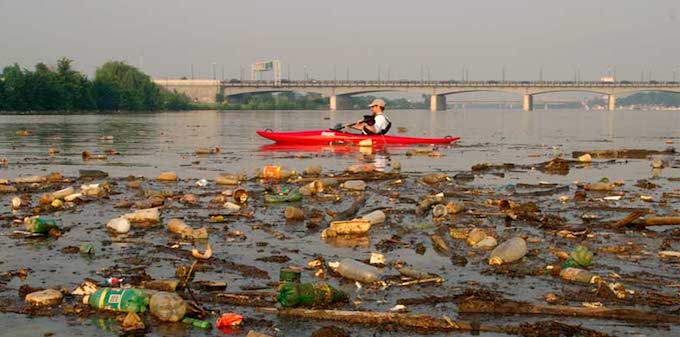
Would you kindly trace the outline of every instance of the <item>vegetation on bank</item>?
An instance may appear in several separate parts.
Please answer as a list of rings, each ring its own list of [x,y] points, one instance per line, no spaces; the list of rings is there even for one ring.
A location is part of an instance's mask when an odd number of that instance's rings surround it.
[[[304,94],[291,92],[282,92],[278,93],[266,93],[237,95],[226,98],[218,93],[217,98],[217,104],[213,105],[203,105],[203,107],[213,107],[222,110],[327,110],[329,105],[329,98],[315,93]],[[425,99],[421,102],[411,102],[403,98],[396,99],[385,99],[388,107],[391,109],[425,109],[430,107],[426,103]],[[341,109],[354,110],[366,110],[369,104],[377,97],[373,96],[349,96],[349,102]]]
[[[636,93],[629,96],[617,99],[617,105],[622,106],[638,105],[647,106],[680,107],[680,93],[666,92],[639,92],[641,93]]]
[[[128,111],[186,110],[193,108],[188,96],[174,92],[170,92],[155,84],[150,77],[134,67],[118,61],[107,62],[97,69],[93,81],[72,68],[72,60],[63,58],[58,61],[56,66],[49,66],[43,63],[38,63],[33,71],[23,69],[17,64],[5,67],[0,75],[0,111],[117,111],[121,110]]]

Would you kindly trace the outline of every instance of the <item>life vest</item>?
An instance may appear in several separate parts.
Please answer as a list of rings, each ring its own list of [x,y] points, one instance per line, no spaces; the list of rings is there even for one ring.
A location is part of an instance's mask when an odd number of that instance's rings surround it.
[[[371,135],[375,135],[379,134],[383,135],[387,133],[390,129],[392,124],[390,120],[387,116],[387,115],[383,114],[383,115],[388,123],[386,127],[379,133],[375,133],[371,131],[365,127],[362,130],[364,134]],[[365,115],[364,118],[364,122],[368,125],[373,126],[375,123],[375,116],[371,115]]]

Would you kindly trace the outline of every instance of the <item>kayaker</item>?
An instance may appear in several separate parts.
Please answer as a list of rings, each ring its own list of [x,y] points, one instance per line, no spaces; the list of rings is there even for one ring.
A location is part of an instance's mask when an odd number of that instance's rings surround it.
[[[391,126],[391,122],[388,117],[384,114],[385,106],[385,101],[382,99],[374,99],[369,106],[372,113],[371,118],[365,118],[358,121],[349,127],[362,131],[363,134],[371,135],[386,134],[389,130]]]

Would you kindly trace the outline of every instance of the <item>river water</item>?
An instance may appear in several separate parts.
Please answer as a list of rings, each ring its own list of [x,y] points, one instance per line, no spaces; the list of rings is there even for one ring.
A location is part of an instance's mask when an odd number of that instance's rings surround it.
[[[472,165],[483,163],[531,164],[547,161],[556,156],[570,158],[573,150],[632,148],[662,150],[680,142],[680,111],[615,111],[537,110],[533,111],[470,109],[433,112],[412,110],[386,111],[393,123],[392,133],[397,134],[397,127],[405,128],[404,135],[430,137],[457,136],[462,138],[456,145],[438,148],[443,157],[414,156],[406,155],[410,148],[391,148],[375,153],[345,151],[324,147],[310,151],[292,151],[270,146],[271,142],[256,135],[258,129],[288,130],[321,129],[359,119],[363,113],[358,111],[202,111],[155,113],[84,114],[59,116],[41,115],[0,115],[0,158],[6,158],[10,164],[0,168],[0,179],[59,172],[68,177],[76,177],[82,168],[105,170],[111,177],[142,176],[150,179],[165,171],[176,171],[189,187],[198,179],[211,179],[223,172],[242,172],[252,176],[252,172],[263,165],[278,164],[300,171],[310,165],[319,164],[328,172],[338,172],[350,165],[373,160],[387,167],[399,160],[404,173],[417,175],[423,172],[442,171],[451,175],[470,170]],[[121,213],[109,205],[103,208],[87,207],[78,212],[65,212],[55,215],[61,223],[72,225],[68,234],[56,241],[24,241],[8,237],[13,229],[4,227],[0,239],[0,272],[27,267],[33,269],[26,281],[15,279],[0,288],[1,297],[14,296],[20,284],[44,287],[59,285],[72,289],[86,277],[96,278],[97,271],[119,262],[119,256],[135,256],[134,246],[114,243],[103,253],[90,260],[60,254],[59,249],[85,241],[97,243],[107,242],[108,236],[102,229],[104,222]],[[245,242],[231,243],[232,247],[217,247],[216,254],[226,254],[234,261],[268,270],[272,279],[277,279],[279,266],[255,261],[252,255],[265,256],[276,250],[283,255],[302,249],[288,264],[302,265],[318,254],[336,257],[364,258],[372,249],[331,247],[319,242],[318,233],[307,235],[305,231],[285,227],[282,231],[294,238],[284,243],[272,242],[268,249],[258,249],[253,243],[274,240],[269,234],[257,232],[250,234]],[[478,188],[495,188],[519,182],[534,184],[543,181],[572,185],[576,181],[594,182],[604,177],[630,185],[652,176],[649,160],[645,159],[570,171],[567,175],[548,175],[535,171],[509,172],[502,176],[483,175],[474,181]],[[101,336],[115,334],[93,321],[59,317],[35,318],[12,314],[0,314],[0,326],[13,328],[11,333],[2,328],[1,336],[39,336],[51,331],[55,336],[74,335]],[[468,273],[464,270],[445,273],[447,287],[465,286],[466,282],[485,280],[504,291],[507,297],[538,301],[546,289],[556,288],[547,280],[525,282],[518,280],[507,281],[501,276],[482,276],[476,271]],[[666,331],[599,321],[588,325],[616,335],[678,335],[677,325]],[[387,258],[397,258],[442,272],[443,268],[435,253],[412,257],[412,251],[403,251]],[[304,324],[259,315],[263,319],[273,319],[282,336],[309,335],[312,330]],[[157,278],[170,278],[174,273],[174,260],[166,256],[148,266],[148,273]],[[380,292],[363,295],[364,309],[388,310],[394,303],[382,301]],[[663,188],[653,194],[678,190],[680,183],[662,180],[680,176],[680,168],[663,169],[661,176]],[[238,286],[253,282],[245,277],[213,271],[205,273],[207,279],[224,280]],[[81,152],[103,153],[112,148],[121,154],[102,160],[82,161]],[[148,335],[206,335],[200,331],[176,329],[155,329]],[[378,332],[368,329],[352,328],[355,335],[407,336],[407,332]],[[439,305],[425,310],[415,308],[414,312],[444,314],[456,306]],[[276,224],[281,211],[268,209],[257,215]],[[221,149],[216,155],[198,156],[193,153],[199,147]],[[10,196],[0,194],[0,214],[8,214]],[[229,224],[230,229],[248,231],[248,227],[237,222]],[[340,285],[348,292],[356,291],[352,283]],[[429,289],[422,293],[414,291],[415,297],[438,292]],[[652,272],[658,266],[654,264],[639,269]],[[391,206],[375,200],[370,207]],[[59,153],[48,157],[49,148],[57,149]],[[17,135],[19,130],[29,130],[29,136]],[[245,310],[234,306],[233,311]]]

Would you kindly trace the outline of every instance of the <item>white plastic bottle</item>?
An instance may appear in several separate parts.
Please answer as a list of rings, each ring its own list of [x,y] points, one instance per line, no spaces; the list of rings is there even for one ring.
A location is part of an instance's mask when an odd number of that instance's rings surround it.
[[[527,248],[525,240],[519,237],[514,237],[504,242],[496,247],[491,253],[489,261],[489,265],[499,265],[513,262],[519,260],[527,254]]]
[[[336,272],[346,278],[358,281],[364,283],[369,283],[376,282],[380,280],[380,273],[379,269],[373,266],[365,264],[361,262],[351,259],[346,258],[340,261],[339,265],[336,269]]]

